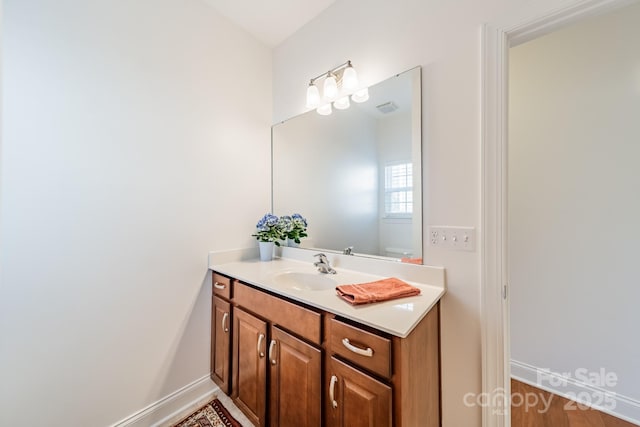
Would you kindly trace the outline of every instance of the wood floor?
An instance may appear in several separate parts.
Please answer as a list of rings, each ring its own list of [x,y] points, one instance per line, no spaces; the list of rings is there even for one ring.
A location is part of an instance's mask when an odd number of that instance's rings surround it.
[[[638,426],[599,411],[583,406],[564,398],[534,387],[516,380],[512,379],[511,383],[513,404],[511,410],[511,427],[636,427]],[[527,396],[528,393],[535,393],[538,397],[536,406],[518,405],[522,400],[519,396]],[[551,402],[545,411],[545,402],[549,402],[550,398]]]

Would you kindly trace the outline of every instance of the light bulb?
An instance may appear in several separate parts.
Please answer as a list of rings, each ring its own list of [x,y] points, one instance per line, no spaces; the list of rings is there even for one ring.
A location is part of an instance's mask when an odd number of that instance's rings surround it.
[[[332,114],[332,110],[331,103],[327,103],[317,108],[318,115],[319,114],[324,116]]]
[[[334,100],[338,94],[338,90],[336,78],[334,74],[329,74],[327,78],[325,79],[323,89],[323,95],[326,100]]]
[[[306,104],[307,108],[316,108],[320,103],[320,96],[319,91],[317,86],[312,83],[310,83],[307,90],[307,95]]]
[[[342,79],[342,86],[345,91],[349,92],[355,90],[358,86],[358,79],[356,71],[350,63],[344,71]]]
[[[335,101],[333,105],[336,109],[343,110],[349,108],[350,104],[348,96],[343,96]]]
[[[369,99],[369,95],[368,88],[364,88],[364,89],[359,90],[353,94],[351,98],[354,102],[359,103],[365,102]]]

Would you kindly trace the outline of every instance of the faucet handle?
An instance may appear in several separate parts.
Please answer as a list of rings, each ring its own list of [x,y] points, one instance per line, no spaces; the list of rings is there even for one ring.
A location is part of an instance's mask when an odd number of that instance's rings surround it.
[[[319,258],[319,262],[328,264],[329,262],[326,255],[323,253],[318,253],[313,256]]]
[[[320,261],[314,262],[314,266],[316,266],[321,273],[328,274],[337,274],[336,270],[331,267],[329,261],[324,253],[319,253],[314,255],[314,257],[318,257]]]

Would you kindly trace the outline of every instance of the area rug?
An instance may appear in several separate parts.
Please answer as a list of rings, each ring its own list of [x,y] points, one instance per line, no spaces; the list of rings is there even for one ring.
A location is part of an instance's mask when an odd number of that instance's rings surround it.
[[[190,415],[182,421],[174,425],[174,427],[242,427],[240,423],[234,418],[230,414],[218,399],[214,399]]]

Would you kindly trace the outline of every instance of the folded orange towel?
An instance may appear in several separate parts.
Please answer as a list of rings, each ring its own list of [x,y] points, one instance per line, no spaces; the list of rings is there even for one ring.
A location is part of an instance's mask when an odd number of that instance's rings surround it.
[[[423,259],[421,258],[411,258],[405,257],[407,258],[401,258],[401,262],[406,263],[417,264],[421,264],[423,263]]]
[[[342,285],[336,287],[337,294],[346,301],[354,305],[370,303],[418,295],[420,294],[420,290],[417,288],[408,284],[397,278],[389,278],[367,283]]]

